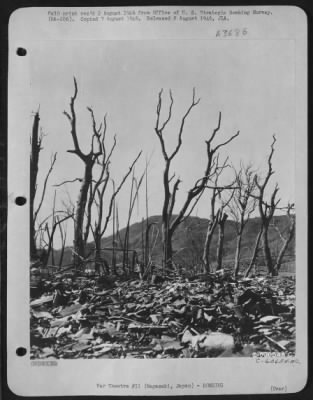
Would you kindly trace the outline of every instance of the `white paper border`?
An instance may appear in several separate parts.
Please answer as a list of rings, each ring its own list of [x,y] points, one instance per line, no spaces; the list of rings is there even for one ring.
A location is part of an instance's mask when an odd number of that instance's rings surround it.
[[[30,126],[21,126],[19,122],[30,120],[27,97],[29,92],[28,57],[16,57],[16,47],[30,47],[33,40],[62,40],[65,36],[69,40],[92,40],[104,37],[109,40],[132,39],[144,40],[164,38],[215,39],[212,34],[212,27],[197,27],[193,24],[179,28],[168,25],[168,29],[163,28],[159,31],[156,25],[143,24],[135,30],[134,25],[98,26],[90,24],[68,25],[65,30],[59,30],[59,24],[47,24],[46,18],[47,8],[26,8],[17,10],[11,15],[9,27],[9,94],[8,121],[9,125],[8,144],[8,267],[7,275],[8,289],[7,301],[8,305],[7,334],[8,384],[13,393],[26,396],[65,395],[171,395],[271,393],[271,385],[287,387],[287,392],[297,392],[305,386],[307,377],[307,191],[307,15],[300,8],[288,6],[252,7],[273,11],[273,17],[269,26],[263,25],[252,19],[248,23],[254,26],[252,39],[291,39],[295,41],[296,53],[296,134],[295,140],[296,156],[296,202],[297,212],[296,235],[296,319],[297,357],[301,364],[275,366],[256,364],[255,360],[249,358],[141,360],[58,360],[58,367],[33,367],[28,357],[17,357],[16,348],[22,346],[29,350],[29,245],[28,237],[29,206],[18,207],[14,201],[16,196],[28,197],[29,167],[29,136]],[[97,388],[97,384],[103,384],[170,384],[174,389],[121,389]],[[194,389],[175,389],[176,384],[192,383],[202,387]],[[205,382],[223,382],[223,388],[202,388]],[[226,7],[209,7],[221,9]],[[163,9],[168,7],[153,7]]]

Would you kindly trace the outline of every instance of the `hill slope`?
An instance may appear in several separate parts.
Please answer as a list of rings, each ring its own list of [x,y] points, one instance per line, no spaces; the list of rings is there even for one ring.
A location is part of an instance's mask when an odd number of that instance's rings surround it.
[[[197,217],[190,217],[178,227],[173,239],[174,261],[184,266],[190,266],[200,263],[202,252],[208,221],[209,220]],[[254,218],[248,221],[243,234],[241,256],[242,264],[246,264],[249,262],[260,226],[260,218]],[[162,256],[161,229],[161,216],[153,216],[148,219],[148,224],[153,223],[150,232],[150,242],[153,261],[157,264],[161,264]],[[232,263],[234,259],[236,247],[236,226],[234,221],[230,220],[225,223],[224,264],[228,265]],[[139,222],[132,224],[130,228],[129,241],[129,249],[137,251],[140,260],[142,253],[142,227],[145,226],[145,220],[143,223]],[[277,231],[272,227],[269,231],[269,241],[273,256],[277,255],[281,246],[281,240]],[[294,240],[292,240],[286,253],[285,261],[293,263],[295,258],[295,245]],[[283,233],[289,224],[286,216],[278,216],[273,219]],[[211,260],[214,264],[216,252],[218,233],[217,228],[212,241],[211,254]],[[71,263],[71,249],[66,247],[64,255],[63,264],[65,265]],[[125,234],[125,228],[120,231],[119,238],[116,242],[116,247],[122,247]],[[102,239],[102,247],[112,248],[112,236]],[[111,251],[103,251],[103,256],[110,262],[112,256]],[[121,252],[116,254],[119,263],[121,260]],[[261,251],[258,263],[263,264]],[[58,260],[59,251],[55,251],[56,260]],[[94,247],[92,242],[87,245],[91,249]]]

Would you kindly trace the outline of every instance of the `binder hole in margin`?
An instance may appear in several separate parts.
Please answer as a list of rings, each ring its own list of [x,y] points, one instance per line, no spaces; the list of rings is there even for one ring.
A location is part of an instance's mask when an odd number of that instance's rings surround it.
[[[16,350],[16,354],[21,357],[26,355],[27,351],[26,348],[22,347],[18,347]]]
[[[21,206],[23,206],[26,202],[26,198],[22,196],[19,196],[15,198],[15,201],[16,205]]]
[[[16,52],[18,56],[25,56],[27,53],[26,49],[21,47],[18,47]]]

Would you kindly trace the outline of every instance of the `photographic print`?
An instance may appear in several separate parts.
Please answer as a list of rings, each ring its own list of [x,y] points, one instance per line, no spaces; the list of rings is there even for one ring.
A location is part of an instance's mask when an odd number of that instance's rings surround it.
[[[147,395],[290,392],[300,390],[306,379],[306,196],[306,14],[294,7],[118,7],[114,8],[28,9],[17,10],[11,17],[9,84],[9,194],[12,204],[9,214],[8,321],[9,374],[21,367],[28,371],[23,378],[13,380],[17,391],[25,395],[104,394]],[[68,381],[59,385],[26,384],[24,378],[39,372],[43,383],[54,373]],[[241,388],[236,380],[245,373],[251,381]],[[75,370],[85,373],[84,378],[73,386]],[[264,378],[263,384],[257,382],[258,369]],[[296,22],[291,29],[288,24],[291,18]],[[93,382],[86,385],[87,375]]]

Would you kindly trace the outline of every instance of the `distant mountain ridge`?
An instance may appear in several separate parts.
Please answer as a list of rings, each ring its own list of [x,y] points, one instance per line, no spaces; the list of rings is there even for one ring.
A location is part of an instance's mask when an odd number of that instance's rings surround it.
[[[178,227],[174,235],[173,239],[174,261],[184,266],[193,265],[200,263],[208,223],[208,219],[190,216]],[[243,267],[249,262],[260,227],[260,218],[252,218],[248,222],[243,233],[241,251],[241,259]],[[150,243],[152,258],[155,263],[160,265],[162,260],[161,221],[161,216],[152,216],[148,218],[148,224],[153,224],[150,230]],[[227,220],[225,225],[224,254],[223,261],[225,265],[233,264],[236,248],[236,222],[231,220]],[[129,236],[129,250],[135,250],[138,254],[140,260],[142,255],[142,238],[145,233],[146,221],[133,223],[130,227]],[[269,241],[273,257],[277,256],[282,244],[281,239],[276,229],[272,227],[269,230]],[[273,221],[283,234],[288,228],[288,218],[285,216],[275,216]],[[293,264],[295,259],[295,241],[294,237],[288,247],[284,261]],[[213,265],[215,261],[218,234],[218,229],[216,229],[212,241],[210,258]],[[63,265],[71,264],[71,250],[68,246],[64,252]],[[112,235],[102,239],[102,248],[113,248]],[[126,229],[124,228],[119,231],[119,238],[116,239],[116,247],[122,247]],[[112,252],[105,250],[102,255],[111,263]],[[260,250],[258,260],[259,265],[265,264]],[[55,260],[57,261],[60,254],[60,250],[55,250]],[[117,261],[121,262],[121,252],[117,252]],[[91,241],[87,247],[91,250],[94,245]]]

